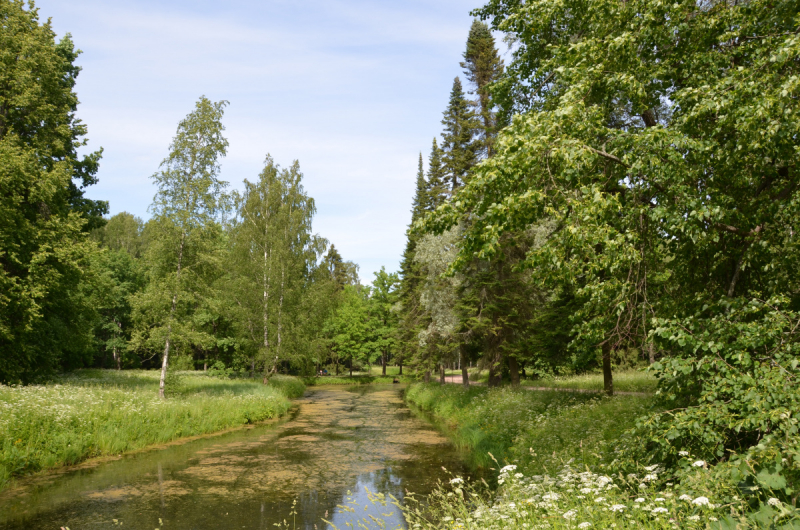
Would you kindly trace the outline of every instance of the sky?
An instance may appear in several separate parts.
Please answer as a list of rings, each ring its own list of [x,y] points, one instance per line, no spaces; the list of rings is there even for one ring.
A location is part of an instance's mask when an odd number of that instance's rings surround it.
[[[299,159],[307,191],[317,204],[313,230],[337,246],[344,258],[359,263],[362,282],[369,283],[382,265],[389,271],[398,270],[410,217],[419,153],[427,160],[433,137],[441,134],[441,119],[455,75],[463,75],[459,66],[471,21],[470,11],[483,3],[479,0],[343,0],[181,1],[37,0],[41,19],[50,18],[59,37],[69,32],[82,53],[77,62],[83,68],[75,88],[81,103],[77,115],[88,126],[89,150],[104,148],[97,184],[87,190],[87,197],[109,201],[111,214],[127,211],[146,219],[155,190],[150,178],[166,155],[179,121],[190,112],[199,96],[229,101],[223,121],[231,147],[222,162],[221,177],[239,190],[244,179],[256,180],[268,153],[284,168]]]

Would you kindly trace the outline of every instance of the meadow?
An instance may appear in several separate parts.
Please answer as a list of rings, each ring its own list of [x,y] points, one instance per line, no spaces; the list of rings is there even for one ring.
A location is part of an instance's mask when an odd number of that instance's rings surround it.
[[[114,455],[193,436],[212,433],[278,417],[285,414],[291,406],[290,398],[302,395],[305,387],[297,378],[275,375],[267,386],[259,381],[217,378],[195,372],[179,372],[170,378],[172,391],[166,401],[158,398],[159,373],[155,371],[128,370],[120,372],[108,370],[80,370],[43,385],[17,386],[0,386],[0,489],[6,487],[13,478],[40,471],[78,463],[89,458]]]

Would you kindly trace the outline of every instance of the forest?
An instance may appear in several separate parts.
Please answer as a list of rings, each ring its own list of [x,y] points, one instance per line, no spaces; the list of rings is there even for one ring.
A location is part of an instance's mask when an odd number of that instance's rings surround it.
[[[285,376],[297,376],[308,386],[382,375],[407,383],[404,399],[440,422],[480,468],[494,470],[491,495],[457,475],[430,496],[427,512],[401,506],[409,525],[440,529],[453,521],[470,528],[530,527],[548,519],[547,528],[798,528],[800,366],[800,248],[793,229],[800,216],[797,158],[800,117],[800,6],[796,1],[491,0],[471,13],[474,18],[442,117],[442,131],[420,155],[400,271],[376,273],[368,286],[360,282],[357,265],[312,230],[316,202],[305,190],[299,161],[281,167],[266,151],[262,173],[246,177],[239,192],[219,177],[229,145],[223,124],[227,102],[200,97],[179,125],[152,180],[156,190],[146,221],[125,212],[110,216],[108,203],[84,196],[97,179],[103,151],[81,155],[88,129],[77,117],[78,52],[69,35],[57,41],[52,28],[19,0],[0,0],[2,64],[0,100],[0,390],[47,383],[79,369],[157,371],[159,399],[182,399],[189,372],[230,380],[255,393],[293,385]],[[557,386],[563,380],[588,393],[567,397],[524,388]],[[575,383],[581,377],[595,378],[589,391]],[[557,443],[547,436],[565,431]]]

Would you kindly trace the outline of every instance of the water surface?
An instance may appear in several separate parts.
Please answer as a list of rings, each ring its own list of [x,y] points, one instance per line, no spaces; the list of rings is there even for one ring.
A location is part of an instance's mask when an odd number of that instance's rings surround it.
[[[327,528],[324,517],[341,529],[372,514],[389,522],[388,529],[404,525],[396,507],[375,507],[368,503],[366,491],[390,493],[401,499],[407,490],[426,494],[438,480],[450,478],[442,468],[459,475],[466,472],[453,446],[426,421],[413,415],[402,401],[402,390],[396,386],[315,387],[307,391],[286,420],[157,450],[148,451],[56,475],[24,481],[20,487],[0,495],[0,530],[55,529],[68,526],[71,530],[118,528],[152,530],[273,529],[285,520],[301,529]],[[340,508],[348,505],[354,512]]]

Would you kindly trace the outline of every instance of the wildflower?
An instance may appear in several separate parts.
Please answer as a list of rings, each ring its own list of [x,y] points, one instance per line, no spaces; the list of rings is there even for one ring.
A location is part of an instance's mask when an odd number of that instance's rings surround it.
[[[645,467],[645,471],[646,470],[651,472],[656,470],[659,466],[656,464],[657,465],[653,465]]]
[[[711,516],[710,518],[709,516],[709,520],[713,522],[717,522],[719,520],[715,517]]]
[[[643,483],[642,482],[639,486],[639,489],[647,489],[647,484]]]
[[[700,496],[691,501],[693,505],[694,504],[699,506],[708,505],[709,503],[709,499],[703,496]]]
[[[698,521],[700,520],[700,516],[698,515],[693,515],[688,517],[688,520],[693,521]]]
[[[517,477],[518,479],[523,478],[524,475],[521,473],[517,473],[514,475],[516,479]]]
[[[642,480],[646,482],[649,481],[657,480],[658,476],[655,474],[647,474]]]
[[[640,497],[640,498],[635,499],[634,502],[639,503],[645,502],[645,499]]]
[[[619,512],[623,511],[626,507],[625,505],[618,504],[611,506],[611,510],[615,512]]]
[[[580,529],[585,529],[590,527],[592,523],[588,522],[583,522],[578,525],[579,530]]]
[[[689,452],[687,451],[679,451],[679,456],[684,457],[689,456]]]
[[[583,488],[579,491],[583,494],[587,494],[592,492],[592,489],[590,488]]]
[[[658,507],[654,509],[653,509],[651,513],[655,514],[662,513],[667,513],[668,511],[666,508],[662,507]]]
[[[657,502],[664,502],[666,499],[662,497],[659,497],[654,500]]]
[[[768,498],[767,504],[771,506],[776,506],[776,507],[781,505],[781,501],[780,501],[776,498],[770,498],[769,500]]]
[[[577,514],[578,513],[574,510],[569,510],[562,515],[562,517],[568,520],[570,520],[574,519]]]
[[[462,478],[461,477],[457,477],[450,480],[450,484],[454,485],[456,484],[460,484],[464,482]]]
[[[706,462],[702,460],[697,460],[699,461],[695,461],[692,465],[694,467],[704,467],[706,464]]]
[[[594,500],[595,503],[600,503],[606,500],[605,499],[604,497],[599,497]]]
[[[692,499],[689,495],[685,494],[684,494],[679,497],[679,500],[686,501],[691,501]]]
[[[501,467],[500,473],[502,474],[517,470],[517,466],[515,465],[508,465],[502,468]]]

